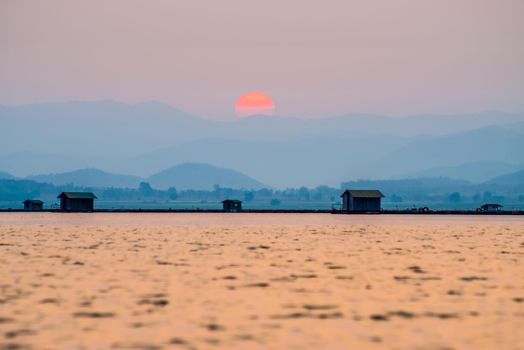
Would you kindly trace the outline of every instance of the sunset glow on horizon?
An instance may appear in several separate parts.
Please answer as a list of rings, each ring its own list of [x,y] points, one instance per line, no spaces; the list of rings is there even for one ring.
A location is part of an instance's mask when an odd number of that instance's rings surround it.
[[[252,115],[273,115],[275,111],[275,104],[271,97],[261,92],[248,92],[240,97],[237,101],[235,106],[236,110],[237,117],[244,117]]]
[[[193,114],[216,120],[232,119],[232,105],[239,96],[252,90],[265,92],[278,97],[278,115],[301,118],[322,118],[356,112],[394,116],[477,113],[488,110],[519,112],[524,110],[524,71],[523,26],[524,0],[494,1],[454,0],[346,1],[308,2],[296,0],[241,1],[237,0],[160,1],[154,5],[144,0],[84,1],[56,0],[40,1],[6,0],[0,4],[0,49],[2,53],[0,105],[12,105],[77,100],[115,100],[132,104],[145,100],[157,100]]]

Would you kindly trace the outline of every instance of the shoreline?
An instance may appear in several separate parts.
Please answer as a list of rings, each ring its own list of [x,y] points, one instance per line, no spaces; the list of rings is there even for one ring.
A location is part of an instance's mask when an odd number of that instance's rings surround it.
[[[350,212],[338,210],[312,209],[244,209],[240,211],[226,211],[219,209],[94,209],[96,210],[80,213],[204,213],[226,213],[231,214],[254,213],[261,213],[288,214],[293,213],[302,214],[324,214],[347,215],[468,215],[487,216],[524,215],[524,210],[510,211],[484,212],[479,212],[475,210],[434,210],[424,211],[402,210],[383,210],[379,212],[364,212],[358,211]],[[77,212],[67,212],[56,209],[47,209],[31,211],[22,209],[0,209],[0,213],[60,213],[64,214],[71,213],[79,213]]]

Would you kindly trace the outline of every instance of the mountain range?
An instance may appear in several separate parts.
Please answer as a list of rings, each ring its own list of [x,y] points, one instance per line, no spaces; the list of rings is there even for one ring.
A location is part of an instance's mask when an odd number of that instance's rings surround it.
[[[241,189],[259,189],[264,187],[263,184],[245,175],[233,170],[216,167],[208,164],[185,163],[171,167],[151,176],[147,178],[143,178],[136,176],[119,174],[115,174],[93,168],[81,169],[69,172],[43,175],[31,176],[26,177],[26,179],[42,183],[49,183],[55,185],[73,185],[77,186],[105,188],[111,187],[120,188],[138,188],[140,182],[147,182],[156,189],[166,190],[170,187],[175,187],[180,190],[194,189],[195,190],[212,190],[215,185],[222,187]]]
[[[0,179],[15,179],[15,175],[14,177],[13,175],[9,173],[4,171],[0,171]]]
[[[486,182],[490,184],[501,186],[513,186],[517,189],[520,190],[524,190],[524,169],[513,173],[500,176],[494,178]]]
[[[174,187],[179,190],[212,190],[217,185],[223,188],[228,188],[248,190],[256,190],[267,187],[258,181],[236,171],[229,169],[219,168],[208,164],[184,163],[164,170],[148,178],[143,178],[131,175],[115,174],[98,169],[81,169],[69,172],[53,174],[30,176],[23,179],[17,178],[6,172],[0,171],[0,179],[11,180],[29,180],[40,183],[46,183],[58,186],[71,186],[99,188],[138,188],[141,182],[147,182],[157,189],[164,190]],[[524,191],[524,169],[491,178],[481,182],[476,182],[441,175],[447,172],[455,173],[457,168],[438,168],[425,172],[419,176],[385,180],[362,180],[345,182],[341,184],[341,188],[359,188],[377,187],[388,191],[400,190],[404,192],[429,191],[428,193],[449,190],[460,187],[473,187],[478,186],[496,189],[497,187],[507,189],[512,188],[517,192]],[[472,163],[463,167],[469,170],[475,169],[483,164]],[[500,170],[508,167],[503,163],[498,165]]]
[[[281,188],[327,184],[337,186],[344,181],[363,179],[384,179],[411,176],[443,176],[477,182],[521,169],[524,157],[524,113],[487,112],[464,115],[423,115],[398,118],[365,114],[354,114],[316,119],[254,116],[233,121],[214,121],[202,119],[158,102],[150,102],[130,105],[112,101],[93,101],[37,104],[0,108],[0,168],[20,177],[37,174],[70,172],[75,169],[98,168],[114,173],[132,174],[122,182],[133,184],[136,179],[148,179],[173,164],[194,163],[207,163],[222,168],[233,169],[248,177],[256,177],[255,182]]]
[[[524,168],[524,164],[517,165],[498,161],[477,161],[475,162],[465,163],[457,166],[437,167],[404,174],[397,178],[436,178],[441,177],[445,178],[466,180],[475,183],[482,183],[497,177],[498,176],[509,174]]]

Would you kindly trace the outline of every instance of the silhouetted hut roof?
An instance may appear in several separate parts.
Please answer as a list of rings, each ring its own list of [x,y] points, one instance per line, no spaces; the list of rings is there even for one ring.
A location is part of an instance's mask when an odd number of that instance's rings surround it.
[[[483,208],[489,208],[487,207],[496,208],[501,208],[504,206],[499,204],[493,203],[487,203],[489,204],[485,204],[480,207]]]
[[[224,203],[242,203],[242,201],[238,200],[231,199],[227,199],[221,202]]]
[[[91,192],[63,192],[56,198],[60,198],[64,197],[70,199],[97,199],[97,197]]]
[[[378,190],[347,190],[341,195],[342,198],[345,194],[349,194],[353,197],[356,198],[379,198],[386,197]]]

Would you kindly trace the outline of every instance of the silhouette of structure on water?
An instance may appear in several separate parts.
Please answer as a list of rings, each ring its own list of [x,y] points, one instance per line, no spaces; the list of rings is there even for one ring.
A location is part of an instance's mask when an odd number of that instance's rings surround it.
[[[237,212],[242,210],[242,201],[238,200],[227,199],[227,200],[222,201],[223,207],[223,211],[230,212]]]
[[[39,211],[43,210],[43,204],[44,202],[40,200],[36,200],[28,199],[23,202],[25,211]]]
[[[61,211],[66,212],[103,212],[108,213],[112,212],[155,213],[206,213],[229,212],[258,213],[320,213],[343,214],[422,214],[448,215],[452,214],[465,215],[524,215],[524,210],[503,210],[503,205],[492,203],[485,204],[475,210],[459,210],[455,209],[449,210],[444,209],[432,210],[426,207],[389,210],[381,208],[381,199],[385,197],[380,190],[357,190],[347,189],[339,196],[343,198],[342,204],[339,208],[325,209],[301,209],[297,208],[261,209],[251,208],[242,210],[242,201],[235,199],[227,199],[222,201],[222,210],[215,208],[203,209],[199,208],[161,209],[124,208],[116,209],[94,209],[94,202],[97,197],[93,192],[63,192],[56,198],[60,198],[60,205],[58,210],[55,205],[43,210],[43,201],[30,199],[25,200],[23,209],[0,208],[0,212],[40,211],[51,212]]]
[[[481,206],[478,210],[478,211],[485,212],[497,212],[502,210],[503,206],[499,204],[492,203],[490,204],[485,204]]]
[[[94,200],[98,198],[91,192],[63,192],[56,198],[60,198],[60,210],[67,212],[90,212],[94,210]]]
[[[342,211],[351,212],[381,212],[381,199],[385,196],[378,190],[353,190],[347,189],[341,196],[343,200],[342,207]]]

